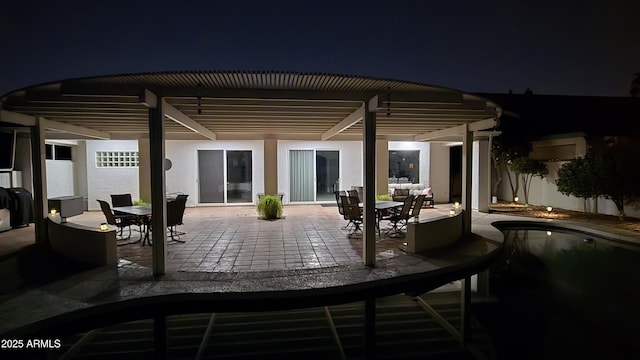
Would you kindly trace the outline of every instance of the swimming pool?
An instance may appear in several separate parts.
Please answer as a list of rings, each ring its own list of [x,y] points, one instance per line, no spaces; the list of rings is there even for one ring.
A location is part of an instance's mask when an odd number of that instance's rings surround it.
[[[479,309],[483,324],[488,328],[503,358],[547,359],[551,358],[616,359],[637,358],[640,353],[640,285],[638,278],[640,271],[640,247],[590,235],[582,232],[549,227],[503,223],[497,225],[505,236],[505,246],[501,257],[490,270],[490,289],[499,302],[491,308]]]

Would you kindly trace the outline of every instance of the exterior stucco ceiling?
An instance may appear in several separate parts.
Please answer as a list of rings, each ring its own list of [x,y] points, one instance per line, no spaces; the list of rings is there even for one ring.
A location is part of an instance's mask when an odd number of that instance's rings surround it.
[[[485,98],[452,89],[403,81],[339,75],[268,72],[213,72],[172,72],[116,75],[88,78],[72,79],[29,87],[6,94],[1,98],[3,115],[0,121],[11,123],[16,114],[45,118],[52,124],[47,131],[47,138],[85,138],[96,133],[111,139],[132,139],[148,137],[149,108],[145,103],[150,93],[163,100],[182,117],[188,120],[187,124],[168,117],[166,121],[166,139],[205,139],[202,133],[215,134],[216,139],[262,139],[267,138],[313,140],[324,139],[333,128],[335,132],[328,140],[354,140],[362,138],[362,121],[358,121],[358,110],[371,99],[378,99],[371,103],[376,106],[377,136],[392,140],[414,140],[418,136],[462,125],[500,117],[501,109],[497,104]],[[338,131],[334,128],[349,119],[356,120]]]

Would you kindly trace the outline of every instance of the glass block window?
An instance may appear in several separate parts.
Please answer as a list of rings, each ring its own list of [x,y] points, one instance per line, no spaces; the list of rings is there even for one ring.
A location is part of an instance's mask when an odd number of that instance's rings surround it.
[[[139,159],[137,151],[96,151],[96,166],[100,168],[109,167],[139,167]]]

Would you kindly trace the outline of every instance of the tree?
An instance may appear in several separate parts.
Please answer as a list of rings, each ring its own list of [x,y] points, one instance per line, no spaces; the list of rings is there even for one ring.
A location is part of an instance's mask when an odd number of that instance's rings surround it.
[[[580,157],[571,160],[561,166],[558,172],[558,177],[556,183],[559,192],[565,195],[579,197],[584,199],[584,206],[586,212],[586,204],[588,198],[596,197],[602,195],[599,191],[601,178],[596,169],[596,163],[593,157]]]
[[[585,204],[588,197],[597,198],[601,196],[614,202],[620,218],[625,218],[624,203],[634,203],[640,201],[640,165],[632,154],[640,154],[640,138],[628,137],[598,137],[589,139],[591,149],[587,157],[574,159],[564,165],[559,169],[556,184],[562,194],[585,198]]]
[[[493,193],[497,194],[498,187],[503,180],[502,174],[506,174],[512,193],[512,199],[516,198],[519,191],[520,183],[519,173],[512,176],[509,170],[513,170],[511,165],[513,164],[514,159],[529,153],[530,149],[530,145],[528,141],[523,141],[523,139],[510,139],[506,137],[498,137],[493,139],[492,146],[492,160],[496,174],[496,181],[493,185]]]
[[[536,176],[542,178],[549,173],[545,163],[543,161],[531,159],[527,156],[520,156],[512,160],[511,167],[512,171],[518,176],[519,175],[522,181],[525,199],[525,204],[529,205],[529,193],[533,177]]]

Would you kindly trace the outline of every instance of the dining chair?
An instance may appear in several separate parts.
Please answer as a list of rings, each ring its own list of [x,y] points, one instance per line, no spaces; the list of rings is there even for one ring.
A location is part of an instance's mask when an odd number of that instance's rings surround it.
[[[348,190],[346,191],[348,196],[356,198],[358,203],[361,202],[359,198],[359,194],[358,194],[357,190]]]
[[[118,236],[117,240],[128,240],[131,236],[131,224],[126,218],[126,216],[119,215],[115,215],[112,210],[108,202],[101,200],[97,200],[106,219],[108,225],[112,225],[117,227],[120,232],[115,234]],[[123,231],[125,227],[128,227],[129,232],[127,237],[123,237]],[[123,244],[117,244],[120,245],[125,245]]]
[[[111,199],[111,203],[113,207],[128,206],[133,206],[132,196],[129,192],[125,194],[114,194],[110,195]],[[122,221],[126,221],[130,223],[130,225],[137,225],[139,229],[138,229],[142,234],[142,226],[144,225],[142,219],[134,215],[127,214],[120,212],[116,210],[112,210],[114,214],[122,217]]]
[[[188,194],[178,194],[175,199],[174,201],[182,201],[185,203],[184,205],[185,209],[182,210],[178,225],[183,225],[184,212],[186,208],[186,202],[188,197]],[[176,226],[175,233],[178,235],[185,235],[185,232],[183,232],[177,231],[177,227]]]
[[[184,233],[179,233],[176,231],[176,227],[182,224],[183,217],[186,205],[186,197],[181,199],[167,202],[166,208],[167,216],[167,227],[170,233],[170,237],[172,241],[184,243],[185,241],[180,239],[180,235],[184,235]]]
[[[334,191],[334,196],[335,194],[336,201],[338,208],[339,214],[343,216],[344,219],[348,221],[348,223],[343,227],[342,228],[343,230],[348,228],[348,227],[352,225],[352,222],[347,219],[345,215],[344,210],[342,203],[341,196],[347,196],[347,195],[346,191],[342,190],[338,190],[340,191]]]
[[[404,237],[404,233],[402,232],[402,228],[406,225],[406,221],[411,217],[411,210],[413,203],[414,195],[408,195],[404,200],[403,205],[400,210],[393,213],[388,217],[382,219],[387,220],[391,223],[391,228],[386,231],[386,235],[390,237]]]
[[[359,205],[358,199],[350,196],[346,196],[342,195],[340,197],[342,205],[344,211],[344,215],[345,219],[349,221],[354,227],[349,231],[348,236],[350,238],[357,236],[358,233],[362,234],[361,226],[363,221],[362,210]]]
[[[419,214],[426,198],[426,195],[418,195],[416,197],[412,208],[410,217],[416,219],[419,217]]]

